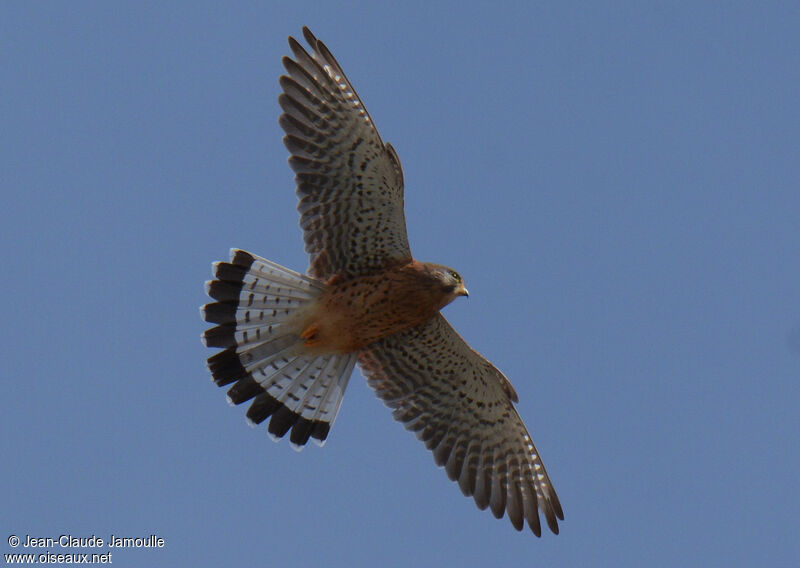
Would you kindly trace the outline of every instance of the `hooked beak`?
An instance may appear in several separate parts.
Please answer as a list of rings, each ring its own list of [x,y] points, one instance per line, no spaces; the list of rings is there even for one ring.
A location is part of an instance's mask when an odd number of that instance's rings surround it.
[[[462,284],[464,283],[460,284],[456,291],[456,295],[468,297],[469,295],[467,288]]]

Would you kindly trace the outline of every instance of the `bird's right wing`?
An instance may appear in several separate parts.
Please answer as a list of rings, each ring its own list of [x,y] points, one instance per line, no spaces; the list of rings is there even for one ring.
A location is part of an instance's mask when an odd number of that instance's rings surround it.
[[[283,92],[278,99],[284,112],[280,118],[280,124],[286,133],[284,143],[291,153],[289,162],[296,174],[297,192],[306,249],[310,257],[309,274],[324,280],[337,274],[345,277],[374,273],[389,265],[408,261],[411,257],[404,216],[403,179],[399,158],[390,144],[384,144],[363,104],[333,55],[305,26],[302,32],[311,49],[310,54],[291,36],[289,43],[295,59],[284,57],[283,63],[288,73],[279,79]]]
[[[386,338],[367,347],[359,355],[359,364],[370,385],[393,412],[393,416],[410,430],[432,451],[436,464],[444,467],[451,480],[457,481],[463,493],[473,498],[480,509],[490,508],[498,519],[506,512],[515,529],[521,530],[525,519],[536,536],[542,535],[538,511],[542,512],[551,530],[558,534],[558,519],[564,518],[560,503],[536,449],[514,406],[516,394],[504,375],[466,343],[440,313],[425,324]]]

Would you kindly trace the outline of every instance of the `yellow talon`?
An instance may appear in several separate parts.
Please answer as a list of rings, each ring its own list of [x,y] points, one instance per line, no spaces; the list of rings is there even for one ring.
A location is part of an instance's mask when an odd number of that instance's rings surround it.
[[[319,340],[318,336],[319,328],[318,324],[314,323],[306,328],[300,335],[301,338],[305,340],[304,343],[307,346],[313,346],[318,344]]]

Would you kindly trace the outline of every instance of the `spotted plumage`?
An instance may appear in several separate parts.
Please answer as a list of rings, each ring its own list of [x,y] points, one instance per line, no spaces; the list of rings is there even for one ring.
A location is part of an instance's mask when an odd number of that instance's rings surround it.
[[[313,49],[312,56],[293,38],[289,38],[289,44],[295,58],[283,57],[283,63],[289,75],[279,78],[283,91],[278,100],[283,112],[279,121],[286,133],[284,143],[291,153],[289,163],[295,173],[301,227],[310,259],[309,274],[324,280],[334,275],[349,276],[384,270],[387,260],[402,261],[411,259],[403,207],[403,177],[399,158],[390,144],[384,144],[369,115],[332,54],[305,27],[304,36]]]
[[[489,508],[497,518],[505,513],[519,531],[525,522],[536,535],[541,535],[539,511],[553,532],[558,533],[557,519],[563,519],[563,511],[539,455],[515,408],[518,397],[507,377],[466,343],[438,311],[467,291],[462,278],[449,267],[413,260],[408,242],[403,209],[403,177],[396,151],[382,141],[360,99],[329,50],[305,27],[302,32],[312,51],[308,53],[293,37],[288,40],[294,58],[282,59],[288,75],[281,76],[280,119],[296,180],[301,226],[310,262],[306,276],[236,248],[229,261],[216,263],[207,291],[213,301],[202,308],[205,320],[217,324],[203,334],[206,345],[223,349],[207,361],[215,383],[229,387],[228,398],[233,405],[251,401],[246,416],[254,425],[269,420],[268,432],[277,439],[289,433],[290,442],[298,449],[311,440],[324,444],[337,414],[354,365],[358,363],[370,386],[400,421],[431,449],[435,461],[481,509]]]

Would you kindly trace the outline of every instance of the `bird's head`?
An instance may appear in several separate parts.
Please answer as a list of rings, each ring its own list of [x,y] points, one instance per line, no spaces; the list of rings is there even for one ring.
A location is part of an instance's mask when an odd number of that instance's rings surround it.
[[[442,300],[440,308],[445,306],[460,296],[469,296],[468,291],[461,276],[454,270],[445,266],[430,263],[427,264],[428,272],[431,278],[433,286],[437,287],[442,296]]]

